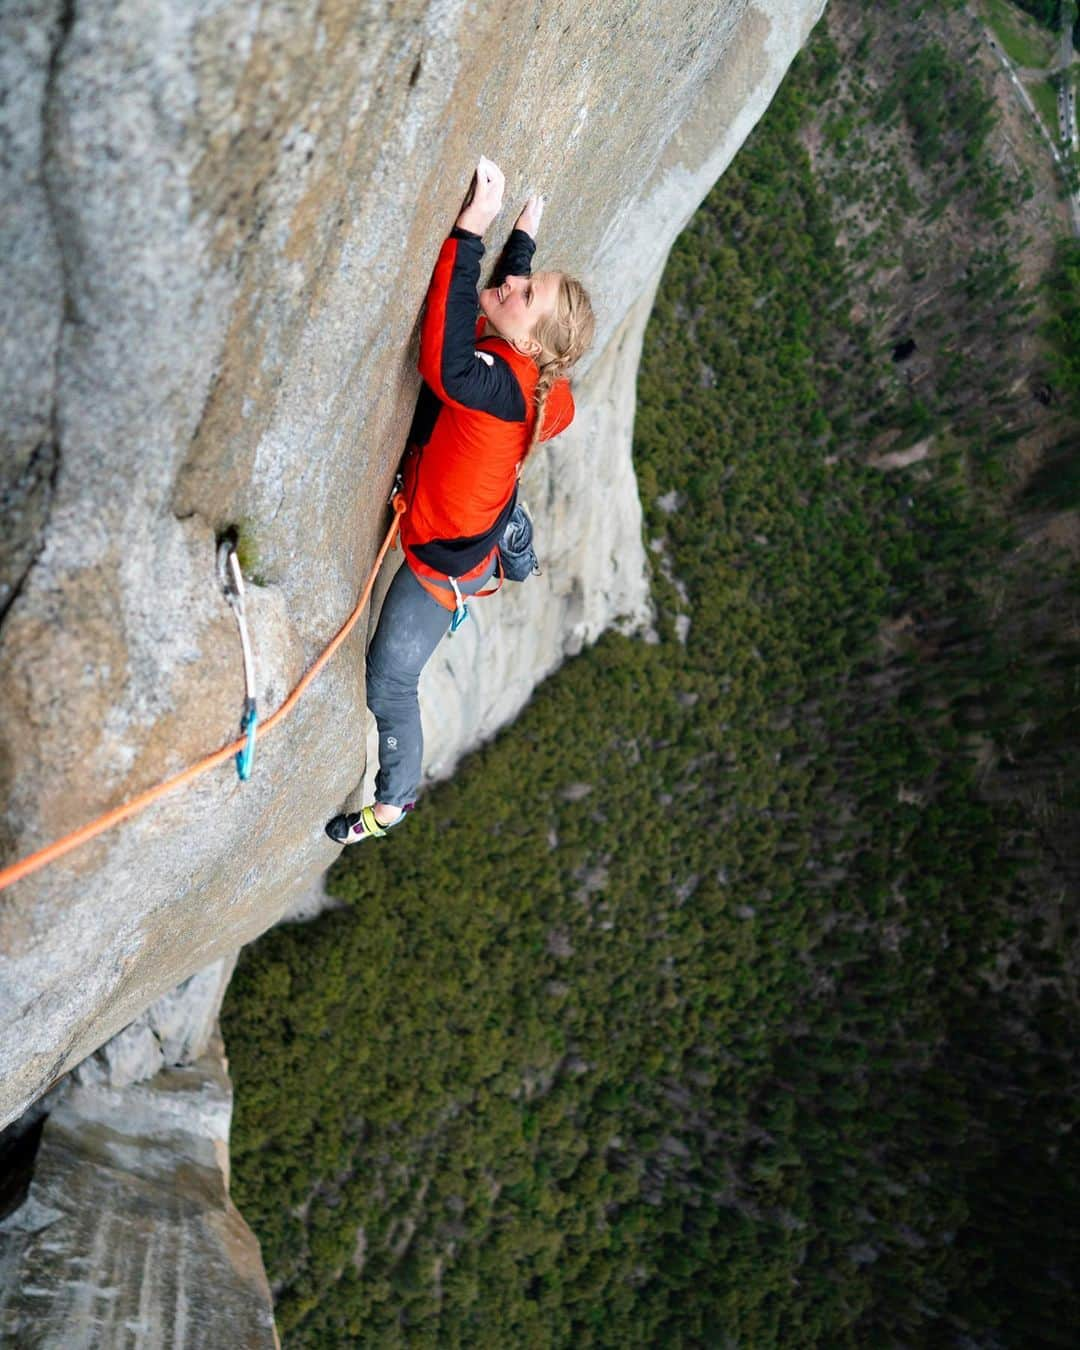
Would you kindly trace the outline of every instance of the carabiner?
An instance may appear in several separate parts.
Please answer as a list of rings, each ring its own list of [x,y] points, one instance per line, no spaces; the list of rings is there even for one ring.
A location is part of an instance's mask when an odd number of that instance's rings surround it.
[[[234,756],[239,780],[247,781],[251,774],[254,758],[258,717],[257,713],[254,662],[246,624],[243,578],[235,546],[230,540],[224,539],[218,547],[217,558],[218,575],[227,601],[232,609],[237,622],[241,641],[245,682],[245,696],[240,723],[241,734],[246,737],[246,745]]]

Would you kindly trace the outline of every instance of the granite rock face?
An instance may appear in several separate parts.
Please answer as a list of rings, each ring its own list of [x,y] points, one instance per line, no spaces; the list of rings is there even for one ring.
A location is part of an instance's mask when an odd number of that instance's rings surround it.
[[[257,1241],[229,1199],[229,1136],[232,1096],[217,1019],[236,957],[225,957],[170,991],[69,1074],[0,1138],[0,1177],[6,1165],[25,1171],[34,1145],[33,1178],[9,1176],[9,1194],[0,1200],[0,1341],[26,1347],[173,1346],[275,1346],[272,1304]]]
[[[0,365],[0,493],[5,517],[0,567],[0,858],[22,857],[235,737],[243,692],[236,629],[213,575],[216,537],[235,530],[245,563],[262,714],[275,709],[350,611],[386,525],[385,500],[416,396],[415,327],[431,264],[479,152],[497,159],[509,174],[504,231],[529,190],[549,194],[537,263],[576,272],[594,292],[600,336],[577,384],[578,424],[530,467],[525,494],[536,513],[546,576],[495,600],[429,681],[429,763],[436,772],[519,707],[535,679],[613,620],[645,621],[644,565],[628,450],[636,353],[653,288],[672,240],[761,113],[824,0],[595,0],[514,6],[449,0],[302,0],[287,6],[220,0],[11,0],[0,12],[0,237],[6,259]],[[264,931],[336,856],[322,825],[350,796],[364,771],[362,624],[289,718],[259,746],[253,780],[241,786],[228,764],[5,893],[0,911],[0,1123],[7,1121],[167,990]]]
[[[118,1088],[150,1078],[164,1069],[188,1065],[202,1058],[217,1033],[217,1021],[238,953],[219,959],[158,999],[127,1027],[113,1037],[73,1070],[74,1080],[83,1086],[104,1085]]]
[[[144,1350],[165,1345],[271,1350],[278,1345],[271,1299],[257,1240],[228,1197],[228,1138],[232,1095],[220,1035],[214,1034],[201,1057],[185,1067],[165,1069],[147,1081],[123,1086],[71,1082],[46,1121],[27,1201],[0,1224],[0,1342],[32,1350],[61,1350],[122,1345]]]

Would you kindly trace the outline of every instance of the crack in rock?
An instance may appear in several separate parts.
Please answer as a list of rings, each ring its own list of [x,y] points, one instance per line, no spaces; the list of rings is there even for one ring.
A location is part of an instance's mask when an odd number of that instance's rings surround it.
[[[68,317],[68,262],[54,186],[50,172],[56,122],[56,87],[62,54],[75,22],[75,0],[63,0],[55,15],[52,27],[48,65],[41,102],[40,158],[34,167],[39,175],[41,194],[60,265],[59,321],[53,341],[52,395],[47,418],[49,435],[38,440],[23,467],[18,467],[19,449],[15,447],[13,458],[16,466],[14,478],[0,491],[0,504],[6,524],[3,551],[0,555],[0,633],[11,609],[21,595],[30,574],[44,550],[49,517],[56,490],[61,459],[61,448],[58,419],[58,398],[63,330]],[[17,158],[17,147],[13,147],[12,157]]]

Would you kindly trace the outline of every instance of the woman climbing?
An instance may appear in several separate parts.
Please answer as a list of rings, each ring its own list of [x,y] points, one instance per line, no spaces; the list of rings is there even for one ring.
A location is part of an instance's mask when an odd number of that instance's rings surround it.
[[[532,449],[569,426],[575,410],[566,375],[592,340],[595,318],[582,284],[560,272],[529,274],[543,201],[531,196],[518,218],[488,287],[477,295],[484,234],[501,209],[505,178],[494,162],[481,158],[469,194],[435,265],[421,329],[419,369],[424,381],[410,433],[404,466],[404,512],[401,522],[404,561],[391,584],[367,658],[367,698],[379,731],[379,765],[374,802],[358,812],[335,816],[325,828],[335,842],[347,844],[383,835],[410,810],[420,780],[423,743],[418,700],[419,675],[446,630],[464,617],[464,597],[483,593],[497,568],[499,542],[515,504],[518,474]]]

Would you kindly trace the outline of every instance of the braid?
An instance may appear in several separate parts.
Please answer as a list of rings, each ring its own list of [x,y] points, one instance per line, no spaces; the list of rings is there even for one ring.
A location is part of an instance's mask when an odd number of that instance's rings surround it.
[[[564,377],[589,346],[595,332],[595,320],[588,295],[580,283],[565,274],[560,274],[556,314],[537,323],[534,334],[543,348],[537,359],[539,375],[534,392],[535,417],[529,443],[521,462],[522,466],[540,440],[548,395],[556,382]]]
[[[534,392],[535,418],[529,444],[523,457],[522,464],[529,457],[539,440],[543,424],[547,400],[550,390],[568,367],[568,363],[555,360],[547,363],[541,367],[539,377]]]

